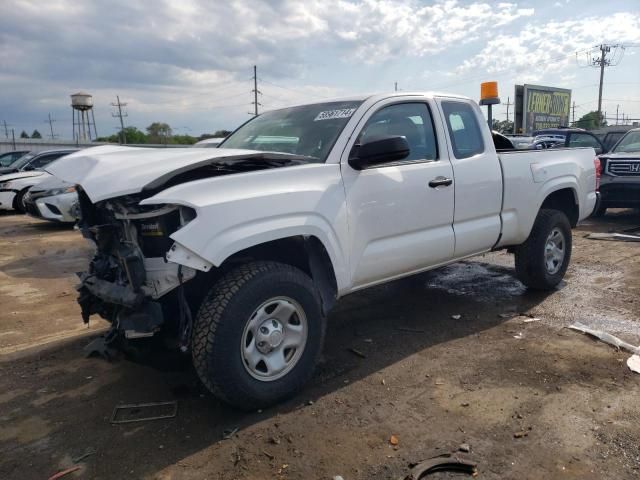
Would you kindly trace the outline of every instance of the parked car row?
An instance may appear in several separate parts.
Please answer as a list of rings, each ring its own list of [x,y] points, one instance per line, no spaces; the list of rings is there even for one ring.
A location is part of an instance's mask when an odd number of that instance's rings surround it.
[[[0,171],[0,210],[14,210],[47,220],[69,223],[74,223],[77,219],[77,196],[74,185],[65,184],[45,170],[51,163],[80,149],[67,149],[51,150],[37,153],[21,152],[21,155],[2,155],[6,159],[11,159]]]

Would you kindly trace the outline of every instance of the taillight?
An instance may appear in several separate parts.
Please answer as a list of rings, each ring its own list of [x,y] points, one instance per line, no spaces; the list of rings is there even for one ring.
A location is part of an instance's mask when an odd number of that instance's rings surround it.
[[[600,159],[597,157],[594,158],[595,175],[596,179],[595,186],[595,191],[599,191],[601,179],[602,168]]]

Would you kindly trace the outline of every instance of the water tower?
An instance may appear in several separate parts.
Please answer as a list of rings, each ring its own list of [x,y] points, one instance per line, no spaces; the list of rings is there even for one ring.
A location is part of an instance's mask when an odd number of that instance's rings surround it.
[[[95,119],[93,109],[93,96],[85,92],[79,92],[71,95],[71,101],[73,120],[73,134],[75,142],[84,142],[92,140],[91,128],[93,127],[93,139],[97,138],[97,132],[95,124]]]

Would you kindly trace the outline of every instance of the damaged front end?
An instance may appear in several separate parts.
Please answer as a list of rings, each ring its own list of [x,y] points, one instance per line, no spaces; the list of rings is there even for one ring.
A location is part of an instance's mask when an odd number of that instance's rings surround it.
[[[198,304],[187,297],[183,284],[195,278],[197,271],[189,266],[167,261],[167,254],[174,244],[169,236],[195,218],[195,211],[188,207],[173,205],[140,206],[141,195],[130,195],[107,200],[93,204],[80,188],[78,192],[81,215],[80,227],[83,235],[95,244],[96,251],[87,271],[79,274],[80,280],[78,301],[81,307],[83,320],[87,324],[91,315],[98,314],[112,324],[111,338],[116,336],[131,339],[150,337],[162,332],[164,338],[184,351],[188,351],[192,321],[192,312],[189,305]],[[196,289],[190,289],[190,295],[194,295]]]

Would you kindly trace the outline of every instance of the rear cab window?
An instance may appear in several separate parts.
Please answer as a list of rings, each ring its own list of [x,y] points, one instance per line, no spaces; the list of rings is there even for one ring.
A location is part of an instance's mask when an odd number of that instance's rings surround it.
[[[451,140],[454,156],[458,159],[468,158],[484,152],[485,148],[482,132],[475,111],[468,103],[457,101],[446,100],[441,102],[442,108],[444,113],[448,131]]]

